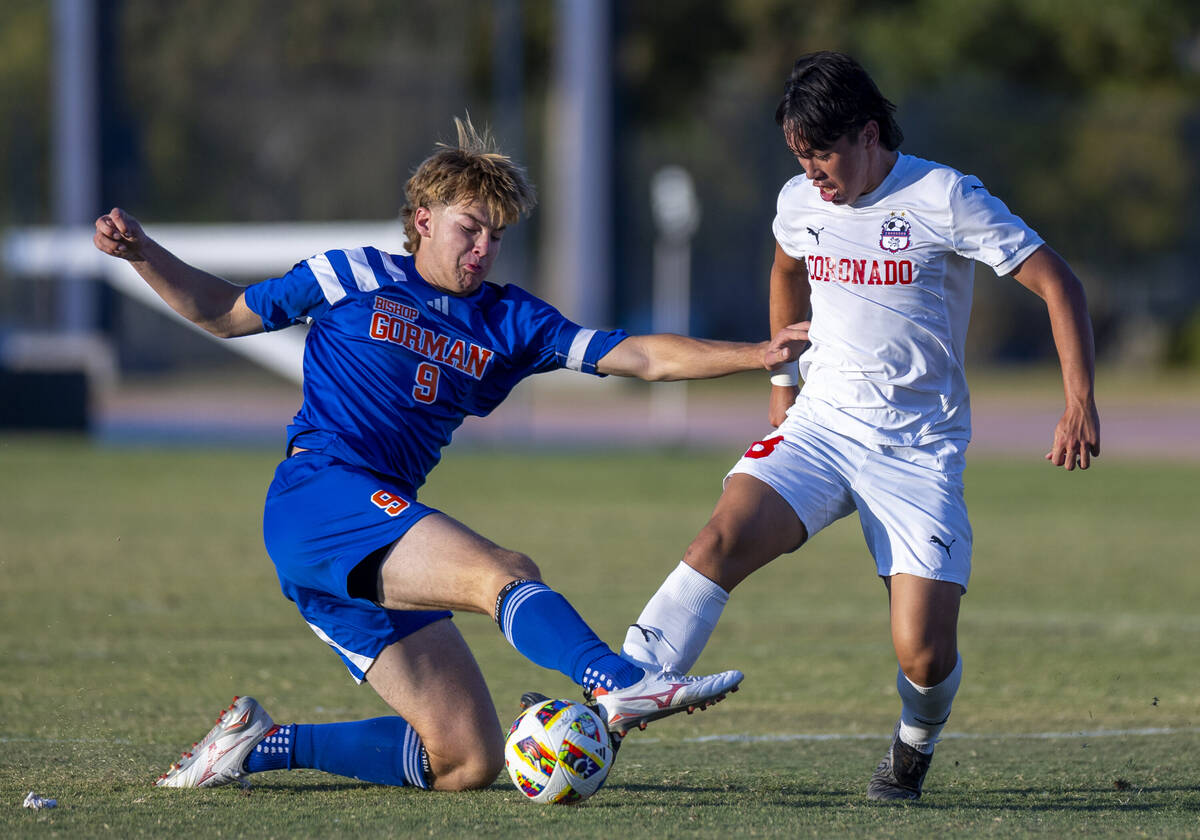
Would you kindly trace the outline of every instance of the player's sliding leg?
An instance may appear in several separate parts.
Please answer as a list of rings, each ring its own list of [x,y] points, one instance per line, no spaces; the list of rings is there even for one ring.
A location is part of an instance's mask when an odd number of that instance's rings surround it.
[[[240,698],[222,714],[213,730],[155,783],[172,787],[212,787],[243,780],[250,774],[271,770],[314,769],[378,784],[456,790],[484,787],[493,782],[503,765],[503,738],[496,724],[496,713],[479,669],[457,630],[449,620],[436,622],[385,648],[367,672],[367,682],[401,715],[340,723],[274,725],[262,707],[251,698]]]
[[[559,671],[584,687],[586,696],[594,702],[610,731],[623,735],[633,728],[644,728],[648,722],[679,712],[706,708],[737,688],[743,675],[737,670],[696,678],[658,669],[649,671],[615,654],[595,634],[562,595],[537,580],[517,580],[504,585],[496,604],[495,619],[508,640],[520,652],[536,664]]]
[[[243,781],[251,774],[270,770],[315,769],[379,784],[428,786],[420,739],[402,717],[388,717],[352,722],[310,725],[296,724],[275,725],[265,710],[251,697],[239,697],[219,716],[215,727],[154,782],[161,787],[215,787]]]
[[[420,519],[393,545],[380,569],[382,604],[391,609],[463,609],[492,615],[507,639],[524,656],[542,667],[558,671],[593,693],[610,729],[623,730],[675,712],[702,708],[721,699],[741,681],[741,672],[730,671],[698,679],[668,672],[651,674],[614,653],[590,628],[562,595],[542,582],[536,565],[525,555],[502,548],[444,514],[433,513]]]

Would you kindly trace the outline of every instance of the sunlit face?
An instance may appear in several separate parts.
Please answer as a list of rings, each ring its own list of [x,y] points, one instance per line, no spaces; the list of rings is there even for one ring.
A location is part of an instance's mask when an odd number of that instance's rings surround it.
[[[481,200],[458,204],[416,208],[412,219],[422,240],[414,258],[417,270],[428,283],[453,295],[469,295],[480,288],[499,253],[504,226],[493,226]]]
[[[843,134],[829,149],[793,148],[793,151],[813,186],[817,188],[823,201],[838,205],[850,204],[879,185],[891,166],[881,166],[877,124],[870,120],[860,131],[855,139]]]

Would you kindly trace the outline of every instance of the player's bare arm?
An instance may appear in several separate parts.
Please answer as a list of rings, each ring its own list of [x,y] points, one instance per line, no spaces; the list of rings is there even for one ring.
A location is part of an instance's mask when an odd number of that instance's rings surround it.
[[[808,312],[810,291],[805,263],[789,256],[777,242],[770,277],[770,324],[773,335],[778,335],[780,331],[805,319]],[[785,419],[787,409],[795,402],[799,386],[772,385],[769,407],[769,422],[776,427]],[[807,326],[804,337],[807,342]]]
[[[597,372],[638,378],[648,381],[665,381],[715,378],[738,372],[771,369],[797,358],[807,340],[807,323],[789,325],[778,332],[771,341],[750,343],[709,340],[664,333],[628,337],[598,361]]]
[[[729,342],[701,339],[665,333],[648,335],[632,336],[621,342],[598,361],[596,368],[599,373],[639,378],[648,381],[666,381],[713,378],[743,371],[762,369],[764,354],[768,347],[768,342],[752,343]]]
[[[1044,457],[1055,465],[1072,471],[1076,465],[1087,470],[1092,458],[1100,455],[1100,424],[1094,396],[1095,361],[1094,340],[1083,286],[1065,261],[1048,246],[1042,246],[1013,273],[1015,278],[1045,301],[1062,370],[1066,408],[1055,429],[1052,447]]]
[[[95,220],[94,244],[103,253],[128,261],[154,291],[178,314],[214,335],[226,338],[253,334],[263,331],[261,319],[245,303],[242,288],[223,279],[187,264],[149,237],[136,219],[118,207]]]

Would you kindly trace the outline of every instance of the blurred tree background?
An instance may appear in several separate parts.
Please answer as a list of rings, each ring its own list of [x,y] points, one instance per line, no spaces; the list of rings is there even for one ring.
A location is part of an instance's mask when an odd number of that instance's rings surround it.
[[[1070,261],[1087,284],[1102,359],[1133,364],[1200,363],[1200,160],[1200,5],[1193,0],[732,0],[713,2],[613,0],[612,15],[614,321],[632,330],[649,329],[653,241],[648,184],[659,166],[679,163],[694,176],[704,213],[693,251],[692,333],[721,338],[760,338],[766,331],[766,279],[773,248],[770,227],[778,188],[797,171],[773,121],[775,105],[795,56],[814,49],[840,49],[858,56],[897,107],[907,151],[977,175]],[[121,204],[149,222],[385,219],[397,216],[404,180],[436,140],[449,138],[452,117],[467,110],[521,157],[545,195],[547,112],[561,2],[521,1],[519,42],[496,46],[496,4],[465,0],[174,0],[99,0],[102,208]],[[0,225],[50,223],[51,4],[48,0],[6,0],[0,49]],[[1012,281],[978,274],[970,349],[974,361],[1043,359],[1051,347],[1041,304]],[[124,342],[123,361],[137,366],[145,317],[109,295],[103,326]],[[0,327],[41,317],[19,281],[0,275]],[[495,95],[496,67],[514,66],[523,88],[517,131]],[[538,249],[537,212],[521,234]],[[545,278],[532,276],[521,283],[545,294]]]

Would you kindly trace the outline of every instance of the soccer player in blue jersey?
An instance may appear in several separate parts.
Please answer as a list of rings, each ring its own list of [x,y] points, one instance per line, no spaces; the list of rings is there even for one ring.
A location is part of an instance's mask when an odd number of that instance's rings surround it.
[[[736,670],[699,678],[644,669],[621,658],[602,642],[562,596],[547,586],[530,557],[501,547],[417,498],[417,491],[466,415],[488,415],[522,378],[558,368],[655,380],[704,378],[777,365],[796,356],[804,329],[783,330],[773,342],[736,343],[582,328],[522,288],[486,282],[507,227],[533,208],[536,196],[523,171],[466,121],[457,121],[458,145],[439,145],[408,181],[403,218],[410,255],[394,255],[369,247],[329,251],[299,262],[286,275],[243,288],[186,264],[155,242],[131,215],[117,208],[97,219],[94,244],[105,253],[128,261],[174,311],[217,336],[232,338],[307,323],[302,405],[287,431],[286,457],[277,469],[265,504],[264,537],[283,590],[319,638],[339,654],[355,680],[368,683],[397,715],[342,723],[278,726],[252,697],[236,698],[211,731],[156,781],[163,787],[205,787],[227,784],[264,770],[311,768],[382,784],[458,790],[488,786],[503,767],[503,735],[480,669],[450,617],[452,609],[491,614],[511,644],[534,663],[560,671],[585,688],[616,737],[659,717],[716,702],[743,679]]]

